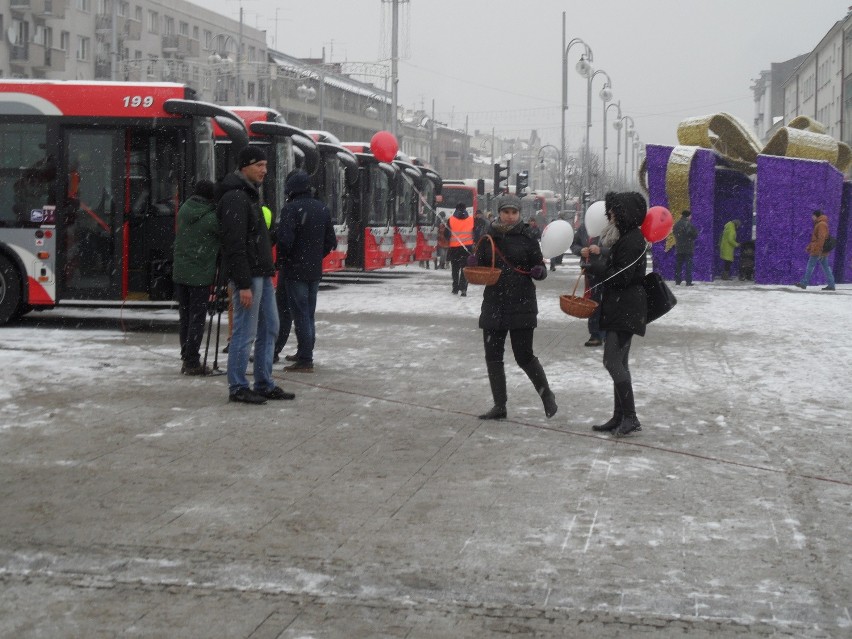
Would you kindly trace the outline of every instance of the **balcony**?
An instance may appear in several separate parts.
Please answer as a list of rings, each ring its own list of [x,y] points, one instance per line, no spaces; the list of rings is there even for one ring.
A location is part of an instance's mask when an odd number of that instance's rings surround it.
[[[24,63],[29,62],[29,43],[25,42],[20,44],[14,44],[10,46],[10,62]]]
[[[35,17],[52,18],[61,19],[65,17],[65,12],[66,0],[11,0],[10,8],[13,13],[26,14],[31,14]]]
[[[162,51],[165,53],[171,53],[179,57],[191,57],[198,58],[200,50],[200,42],[184,35],[170,34],[162,36]]]
[[[60,49],[50,48],[40,44],[30,43],[29,54],[31,63],[34,70],[42,72],[65,72],[66,52]]]

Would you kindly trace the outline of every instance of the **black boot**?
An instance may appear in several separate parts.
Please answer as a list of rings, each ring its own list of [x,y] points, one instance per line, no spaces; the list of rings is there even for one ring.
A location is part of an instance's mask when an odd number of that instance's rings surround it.
[[[621,437],[636,431],[641,431],[641,426],[636,416],[633,390],[631,381],[625,381],[614,384],[617,403],[620,407],[623,416],[617,427],[613,430],[613,434],[617,437]]]
[[[536,389],[542,400],[546,416],[549,418],[556,414],[558,407],[555,400],[555,396],[550,389],[547,378],[542,366],[537,358],[533,358],[526,366],[522,367]]]
[[[592,430],[596,432],[609,432],[617,428],[621,422],[623,414],[618,393],[614,388],[614,400],[613,417],[605,423],[600,425],[593,425]]]
[[[504,363],[500,362],[486,362],[491,389],[494,402],[494,406],[487,412],[479,416],[480,419],[487,420],[505,419],[507,415],[506,407],[507,397]]]

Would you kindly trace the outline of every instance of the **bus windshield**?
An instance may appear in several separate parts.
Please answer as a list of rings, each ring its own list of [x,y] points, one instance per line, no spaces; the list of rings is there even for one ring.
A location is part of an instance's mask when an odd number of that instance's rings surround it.
[[[454,209],[461,202],[465,207],[469,209],[473,207],[474,203],[475,190],[468,188],[455,188],[450,185],[445,185],[442,194],[442,200],[441,207],[444,208]]]

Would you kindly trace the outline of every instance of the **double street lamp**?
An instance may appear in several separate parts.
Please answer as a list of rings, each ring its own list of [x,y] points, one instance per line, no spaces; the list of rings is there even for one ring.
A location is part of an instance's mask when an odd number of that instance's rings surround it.
[[[565,113],[568,109],[567,92],[568,60],[570,48],[576,44],[582,44],[585,50],[585,52],[577,66],[577,70],[582,74],[587,65],[593,60],[593,53],[590,47],[580,38],[575,38],[566,44],[566,12],[562,12],[562,97],[561,120],[561,138],[560,171],[562,195],[562,206],[564,206],[567,198],[566,187],[566,171],[565,160],[566,156],[565,121]]]
[[[585,175],[586,188],[591,198],[592,190],[591,155],[590,150],[591,118],[592,88],[592,83],[594,79],[599,73],[606,77],[606,81],[599,94],[604,104],[604,110],[606,107],[606,103],[612,100],[611,79],[605,71],[601,70],[594,70],[589,63],[581,58],[581,62],[576,66],[579,73],[587,78],[587,115],[585,149],[585,154],[586,176]]]
[[[607,105],[604,101],[603,122],[603,138],[602,161],[603,187],[605,193],[607,188],[606,181],[606,162],[607,140],[607,113],[610,108],[616,107],[618,112],[617,119],[612,123],[617,132],[620,128],[622,115],[620,105],[620,100],[616,103],[612,103]],[[616,183],[618,179],[618,161],[620,157],[620,137],[617,133],[618,151],[617,150],[616,170]]]
[[[563,164],[562,161],[562,157],[559,149],[555,146],[551,144],[545,144],[539,148],[536,160],[540,168],[544,169],[544,151],[547,149],[552,149],[555,153],[557,157],[557,164],[561,169]],[[540,183],[544,189],[543,179]],[[561,209],[564,205],[560,202]]]

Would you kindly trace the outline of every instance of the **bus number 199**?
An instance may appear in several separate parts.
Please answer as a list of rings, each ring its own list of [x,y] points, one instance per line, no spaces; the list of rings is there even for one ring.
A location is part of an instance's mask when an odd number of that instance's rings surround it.
[[[154,99],[152,96],[125,96],[123,100],[125,108],[136,107],[150,107],[153,105]]]

